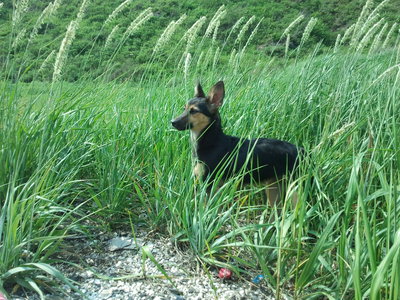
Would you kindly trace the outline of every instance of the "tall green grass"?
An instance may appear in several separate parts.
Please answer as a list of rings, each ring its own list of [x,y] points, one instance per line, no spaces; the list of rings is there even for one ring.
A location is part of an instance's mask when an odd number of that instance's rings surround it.
[[[8,293],[17,285],[42,293],[44,275],[55,275],[55,279],[72,284],[48,265],[53,263],[53,254],[62,249],[64,240],[73,235],[85,233],[88,217],[97,226],[111,230],[120,226],[128,226],[131,215],[133,224],[146,223],[148,227],[169,235],[182,245],[188,246],[207,267],[225,266],[247,279],[262,273],[266,278],[260,284],[274,290],[278,299],[284,294],[298,298],[363,299],[398,299],[400,292],[400,198],[399,105],[400,55],[398,43],[382,52],[362,51],[357,45],[364,37],[358,33],[352,37],[353,46],[318,55],[319,48],[300,61],[297,49],[276,63],[269,57],[259,57],[241,50],[247,43],[238,42],[235,51],[217,46],[211,34],[200,40],[204,47],[193,49],[190,40],[194,37],[186,36],[169,56],[178,65],[175,73],[152,73],[150,65],[139,81],[108,82],[108,69],[96,81],[61,82],[19,82],[12,72],[14,62],[10,58],[2,71],[9,76],[0,84],[0,164],[0,290]],[[186,100],[192,96],[193,84],[199,77],[208,88],[217,80],[224,79],[227,89],[226,99],[221,111],[224,128],[228,134],[246,137],[272,137],[286,140],[304,147],[309,155],[301,167],[299,176],[289,186],[286,200],[278,207],[268,207],[259,186],[240,187],[235,177],[208,195],[205,183],[196,183],[192,173],[190,134],[174,131],[170,126],[170,120],[179,113]],[[299,200],[296,206],[291,205],[290,194],[298,192]],[[242,31],[234,29],[231,34],[241,38]],[[228,36],[224,42],[236,44],[233,36]],[[212,20],[223,17],[224,6]],[[189,52],[191,59],[184,68],[184,60]],[[150,61],[163,59],[155,54]],[[112,61],[106,60],[106,65],[112,66]],[[217,30],[217,22],[211,28]]]

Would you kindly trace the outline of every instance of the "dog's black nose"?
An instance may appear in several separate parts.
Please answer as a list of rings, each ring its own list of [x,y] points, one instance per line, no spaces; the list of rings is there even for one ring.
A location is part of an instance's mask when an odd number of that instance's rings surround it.
[[[171,123],[174,128],[180,131],[183,130],[187,129],[186,126],[187,125],[183,123],[181,119],[177,118],[178,119],[171,120]]]
[[[180,120],[175,119],[170,121],[172,122],[171,123],[174,128],[178,130],[182,130],[181,125],[179,121]]]

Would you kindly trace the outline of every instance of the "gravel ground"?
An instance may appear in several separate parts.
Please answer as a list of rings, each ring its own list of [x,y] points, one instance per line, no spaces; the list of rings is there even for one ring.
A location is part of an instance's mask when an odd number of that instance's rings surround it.
[[[193,299],[274,299],[273,294],[268,290],[263,282],[257,285],[234,276],[230,280],[218,278],[217,269],[211,271],[207,274],[189,250],[178,251],[173,243],[167,238],[149,235],[145,233],[138,233],[136,237],[136,243],[131,244],[133,240],[129,234],[120,233],[99,235],[100,239],[94,240],[75,239],[67,242],[68,246],[60,258],[65,261],[77,263],[85,268],[80,268],[66,263],[54,265],[67,276],[77,282],[82,293],[89,299],[172,299],[176,300]],[[146,246],[160,265],[164,268],[173,281],[174,285],[168,280],[163,275],[152,261],[148,258],[143,265],[141,246]],[[47,295],[46,299],[80,299],[85,298],[67,286],[63,286],[66,295]],[[13,297],[13,299],[36,299],[31,295]],[[143,272],[144,265],[145,275]]]

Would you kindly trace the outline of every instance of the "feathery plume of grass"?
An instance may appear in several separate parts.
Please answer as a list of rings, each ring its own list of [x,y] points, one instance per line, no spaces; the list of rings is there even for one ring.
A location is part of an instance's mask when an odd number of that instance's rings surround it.
[[[156,44],[153,49],[153,55],[159,52],[162,48],[170,39],[178,27],[186,18],[186,14],[184,14],[176,21],[171,21],[165,29],[157,41]]]
[[[36,21],[36,22],[31,32],[28,43],[31,43],[35,38],[36,37],[41,26],[44,22],[46,18],[52,15],[55,11],[54,6],[54,2],[50,2],[48,5],[42,12]]]
[[[40,67],[39,68],[38,72],[41,73],[42,73],[47,66],[48,66],[50,61],[54,58],[55,54],[55,50],[52,50],[50,53],[45,59],[42,63]]]
[[[215,68],[219,58],[220,53],[220,49],[218,46],[217,48],[214,55],[213,62],[213,68]]]
[[[114,27],[110,33],[107,37],[105,43],[104,48],[108,48],[111,43],[112,40],[114,39],[115,35],[119,28],[119,25],[118,25],[114,26]]]
[[[191,61],[191,55],[192,54],[188,53],[187,52],[184,64],[184,75],[186,81],[187,78],[189,73],[189,69]]]
[[[212,58],[213,51],[213,47],[208,47],[208,49],[204,57],[204,61],[203,64],[206,69],[209,66],[211,58]]]
[[[390,1],[388,0],[384,0],[370,13],[362,25],[356,26],[350,45],[355,48],[357,47],[358,49],[359,42],[364,33],[367,32],[366,34],[369,34],[368,33],[371,28],[372,24],[376,24],[376,23],[380,16],[379,15],[380,10]],[[368,0],[367,3],[369,2]]]
[[[189,52],[189,51],[193,45],[199,31],[204,24],[206,20],[206,18],[207,17],[203,16],[195,22],[186,32],[183,37],[184,40],[185,38],[187,42],[186,47],[184,54],[184,55]]]
[[[253,22],[255,21],[255,16],[253,15],[243,26],[240,31],[234,43],[235,44],[236,44],[240,43],[243,38],[243,37],[245,33]]]
[[[79,25],[80,21],[83,19],[86,9],[90,1],[91,0],[83,0],[83,1],[78,12],[76,20],[78,25]]]
[[[349,39],[350,35],[351,34],[352,34],[355,28],[356,24],[352,24],[344,33],[342,39],[341,37],[340,45],[343,44]]]
[[[370,47],[369,54],[377,50],[379,47],[381,43],[382,37],[388,26],[388,25],[387,21],[382,27],[380,31],[375,37]]]
[[[231,51],[228,64],[230,66],[234,65],[235,61],[234,63],[234,60],[236,56],[237,51],[235,48]]]
[[[215,43],[216,41],[217,36],[219,27],[220,25],[220,21],[217,21],[215,25],[214,31],[213,33],[212,42]]]
[[[58,9],[60,7],[63,0],[54,0],[53,3],[52,7],[52,11],[51,11],[50,15],[54,15]]]
[[[300,45],[303,45],[308,39],[311,33],[311,32],[315,26],[318,20],[317,18],[312,17],[307,24],[303,33],[300,43]]]
[[[4,3],[2,1],[0,4],[0,9],[3,7]]]
[[[354,44],[357,39],[358,41],[359,29],[360,29],[362,24],[365,20],[367,15],[370,10],[371,4],[372,4],[372,0],[367,0],[364,6],[363,7],[361,12],[355,24],[354,25],[354,29],[350,44]]]
[[[380,3],[379,4],[371,13],[367,20],[367,22],[369,18],[375,15],[378,15],[379,13],[382,9],[390,0],[385,0]]]
[[[370,28],[359,43],[356,49],[357,52],[361,51],[368,43],[372,37],[379,28],[384,21],[384,18],[382,18]]]
[[[257,24],[251,33],[248,39],[247,40],[245,45],[241,51],[241,55],[243,55],[245,51],[245,50],[251,42],[252,41],[254,37],[257,32],[260,25],[263,20],[263,18],[261,18],[261,19]]]
[[[290,31],[304,19],[304,15],[302,15],[298,16],[294,21],[292,21],[289,25],[284,31],[282,36],[285,36],[289,35]]]
[[[289,50],[290,40],[290,35],[289,32],[286,36],[285,49],[285,56],[286,58]]]
[[[13,11],[12,20],[12,24],[13,28],[16,28],[19,24],[24,14],[27,12],[29,4],[29,0],[20,0],[16,2],[15,7]]]
[[[236,32],[236,31],[242,23],[244,19],[244,17],[242,17],[238,19],[232,27],[226,39],[225,44],[226,42],[227,41],[228,41],[231,35]]]
[[[78,25],[75,19],[69,23],[64,39],[62,41],[58,52],[56,58],[54,65],[53,78],[53,82],[59,81],[61,79],[61,75],[62,67],[64,66],[68,53],[70,47],[75,37],[76,32]]]
[[[78,28],[80,23],[83,18],[86,9],[89,2],[89,0],[83,0],[78,12],[75,20],[71,21],[68,27],[64,38],[62,41],[58,52],[56,58],[54,65],[53,78],[53,82],[59,81],[61,78],[61,72],[64,65],[66,61],[70,47],[72,43],[75,38],[77,28]]]
[[[382,48],[386,48],[393,33],[398,24],[395,22],[391,27],[388,33],[387,34],[385,39],[382,45]]]
[[[354,48],[356,48],[359,43],[362,39],[363,37],[373,25],[374,24],[379,21],[379,15],[377,14],[368,18],[362,26],[363,27],[359,28],[358,33],[354,39],[350,42],[350,46]]]
[[[26,28],[23,28],[23,29],[19,31],[12,44],[12,48],[17,48],[21,41],[22,41],[26,34]]]
[[[139,14],[139,16],[134,19],[130,24],[126,30],[123,36],[123,40],[127,39],[130,35],[131,35],[142,25],[153,16],[153,13],[151,8],[148,8],[143,11],[143,12]]]
[[[212,18],[208,26],[204,35],[205,38],[210,37],[212,32],[214,31],[215,33],[215,28],[217,25],[218,23],[218,27],[220,21],[226,14],[225,6],[223,4],[217,11]]]
[[[200,67],[201,69],[201,66],[204,54],[204,50],[203,52],[202,50],[197,60],[196,65],[196,66],[197,71]]]
[[[399,28],[397,37],[395,47],[397,47],[397,49],[396,62],[400,62],[400,41],[399,43],[400,39],[400,28]]]
[[[336,39],[334,47],[333,52],[336,53],[341,43],[341,36],[342,35],[338,34]]]
[[[125,7],[129,5],[132,0],[127,0],[123,2],[116,8],[114,10],[107,18],[103,26],[106,26],[113,21],[116,17]]]

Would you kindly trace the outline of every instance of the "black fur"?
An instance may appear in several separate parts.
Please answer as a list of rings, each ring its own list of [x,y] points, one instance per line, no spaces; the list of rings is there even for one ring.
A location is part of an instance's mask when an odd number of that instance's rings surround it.
[[[205,166],[203,177],[205,179],[210,176],[211,182],[215,175],[221,172],[223,180],[244,171],[243,182],[248,183],[253,180],[257,182],[261,182],[269,180],[279,179],[284,175],[293,171],[296,168],[299,152],[303,150],[288,142],[272,139],[262,138],[249,140],[224,134],[218,109],[222,102],[224,91],[223,82],[219,82],[213,88],[208,97],[205,97],[200,85],[196,87],[200,92],[201,97],[197,94],[195,98],[189,100],[187,107],[184,113],[172,121],[172,125],[179,130],[191,129],[190,114],[200,113],[206,116],[209,121],[207,126],[201,131],[197,137],[195,149],[195,155],[199,162],[203,163]],[[213,94],[213,89],[217,88],[221,89],[218,97]]]

